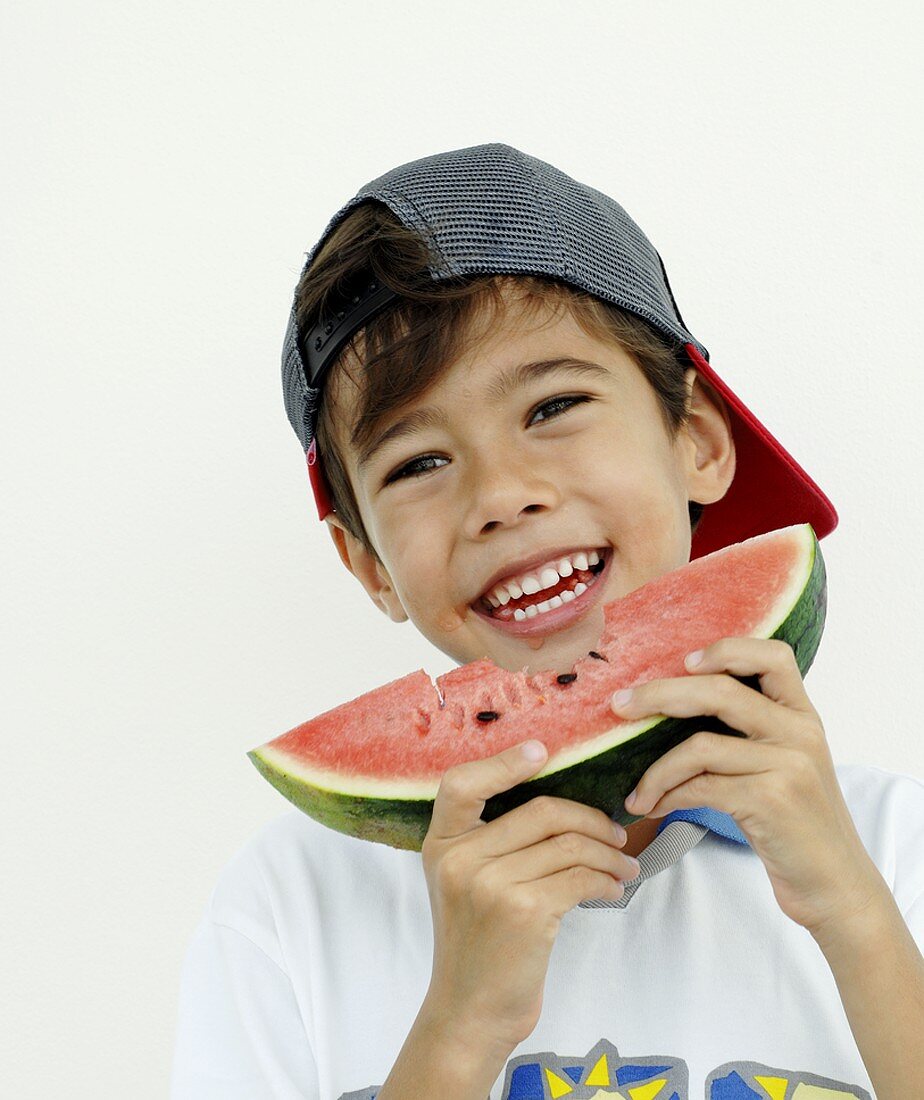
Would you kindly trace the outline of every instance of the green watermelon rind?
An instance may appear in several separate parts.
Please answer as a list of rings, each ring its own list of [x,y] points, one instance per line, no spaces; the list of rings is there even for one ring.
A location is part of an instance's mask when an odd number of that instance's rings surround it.
[[[633,723],[621,721],[590,741],[578,742],[570,753],[557,753],[548,770],[510,790],[495,795],[486,802],[482,818],[488,822],[540,795],[571,799],[597,808],[625,826],[641,819],[626,812],[623,801],[654,761],[698,731],[705,730],[746,737],[714,716],[683,718],[652,716]],[[266,746],[246,753],[263,777],[300,810],[323,825],[356,838],[383,843],[398,848],[419,851],[428,830],[438,783],[417,785],[423,797],[378,797],[355,790],[346,792],[324,787],[313,774],[310,782],[298,775],[288,759]],[[807,523],[798,529],[811,542],[804,577],[794,576],[791,588],[780,597],[761,630],[751,636],[779,639],[790,645],[803,678],[814,661],[824,628],[827,600],[827,576],[815,531]],[[758,677],[737,677],[748,686],[760,691]],[[780,605],[792,608],[776,626]],[[583,759],[573,759],[578,752],[585,752]]]

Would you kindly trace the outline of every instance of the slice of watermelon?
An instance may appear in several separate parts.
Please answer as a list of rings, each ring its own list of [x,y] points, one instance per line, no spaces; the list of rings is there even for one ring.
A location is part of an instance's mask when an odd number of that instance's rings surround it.
[[[570,674],[509,672],[485,658],[454,669],[433,681],[420,669],[299,725],[247,754],[263,776],[300,810],[337,831],[400,848],[421,850],[442,774],[452,765],[489,756],[530,738],[542,739],[550,753],[544,769],[534,778],[488,800],[482,816],[487,822],[540,793],[591,804],[625,825],[639,819],[625,811],[622,801],[655,759],[700,729],[745,736],[713,716],[679,719],[657,716],[631,721],[618,719],[609,707],[613,692],[655,679],[688,675],[683,664],[686,653],[732,635],[782,639],[791,645],[803,677],[811,665],[820,642],[826,613],[826,573],[820,547],[811,524],[800,524],[764,534],[701,557],[606,605],[604,632],[595,650],[575,661]],[[760,691],[757,677],[739,679]]]

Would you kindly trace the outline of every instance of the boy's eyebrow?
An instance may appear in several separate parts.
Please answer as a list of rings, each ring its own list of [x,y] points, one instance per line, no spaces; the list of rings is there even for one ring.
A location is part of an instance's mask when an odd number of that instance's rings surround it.
[[[499,401],[512,391],[555,371],[566,370],[598,381],[611,378],[611,371],[595,362],[569,357],[558,357],[550,359],[523,363],[506,371],[488,387],[487,396],[490,402]],[[377,451],[387,443],[412,434],[426,427],[445,426],[447,417],[444,410],[432,406],[413,411],[400,418],[382,433],[378,435],[361,450],[357,462],[358,469],[362,470],[371,460]]]
[[[499,401],[514,390],[557,370],[566,369],[578,374],[598,380],[611,378],[611,373],[606,367],[591,361],[570,357],[558,357],[551,359],[524,363],[503,373],[488,389],[487,394],[490,401]]]
[[[424,428],[437,426],[441,427],[446,425],[446,416],[444,411],[435,407],[427,407],[412,412],[402,417],[363,448],[359,455],[357,463],[358,470],[362,471],[375,455],[384,445],[397,439],[411,435]]]

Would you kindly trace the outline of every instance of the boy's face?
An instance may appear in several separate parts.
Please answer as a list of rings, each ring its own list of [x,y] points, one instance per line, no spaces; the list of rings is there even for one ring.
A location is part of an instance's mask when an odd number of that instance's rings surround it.
[[[655,394],[637,364],[621,348],[589,336],[567,310],[526,323],[509,293],[505,310],[426,394],[396,412],[381,430],[423,407],[437,411],[432,423],[388,440],[362,466],[350,445],[345,446],[347,466],[367,532],[381,559],[380,563],[331,516],[330,529],[342,559],[373,599],[395,622],[410,619],[433,644],[460,663],[488,656],[505,669],[569,671],[574,661],[595,647],[603,630],[603,605],[690,561],[689,498],[708,504],[723,497],[734,475],[734,447],[723,404],[691,368],[685,373],[692,420],[671,442]],[[593,375],[562,365],[552,370],[522,371],[523,365],[558,359],[595,363]],[[506,578],[511,597],[491,615],[482,599]],[[538,593],[523,592],[524,576],[532,574],[543,587]],[[545,603],[559,593],[560,606],[533,612],[526,607]],[[580,558],[594,550],[601,557],[603,571]],[[519,368],[524,376],[501,391],[500,382]],[[558,563],[556,582],[544,568]]]

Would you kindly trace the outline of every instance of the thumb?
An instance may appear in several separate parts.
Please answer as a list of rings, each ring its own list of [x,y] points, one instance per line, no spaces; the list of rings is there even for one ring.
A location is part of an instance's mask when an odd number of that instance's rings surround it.
[[[508,790],[538,773],[547,761],[548,752],[542,742],[531,740],[511,747],[495,755],[453,766],[444,773],[436,797],[428,833],[432,836],[445,839],[460,835],[484,824],[481,817],[487,799],[502,791]]]

